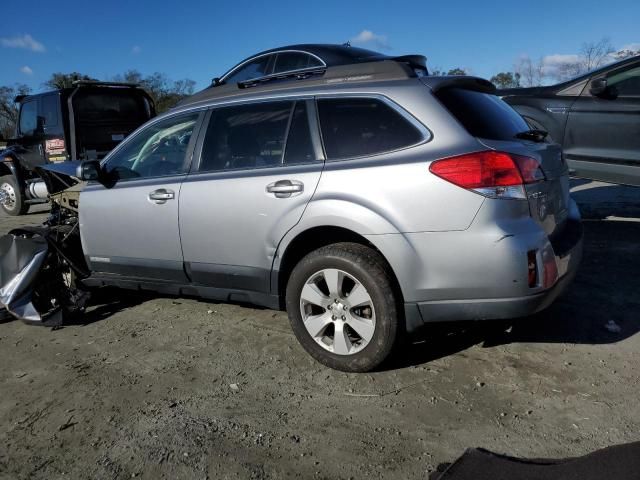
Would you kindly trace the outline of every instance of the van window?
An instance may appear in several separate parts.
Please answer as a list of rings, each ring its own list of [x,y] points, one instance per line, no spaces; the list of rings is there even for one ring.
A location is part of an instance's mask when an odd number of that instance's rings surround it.
[[[475,137],[493,140],[513,140],[517,134],[530,129],[525,121],[511,106],[495,95],[458,88],[449,88],[437,92],[436,96],[466,129],[469,133]]]
[[[317,102],[322,133],[327,159],[332,160],[378,154],[395,150],[417,144],[423,139],[421,132],[409,121],[395,109],[379,99],[365,98],[341,98],[339,99],[322,99]]]
[[[285,145],[285,137],[293,105],[291,101],[261,103],[220,108],[213,111],[205,137],[199,171],[212,171],[277,166],[282,164]]]
[[[30,101],[23,103],[21,108],[20,115],[20,122],[19,127],[21,135],[34,135],[35,131],[37,127],[37,107],[38,103],[37,99],[35,99]]]

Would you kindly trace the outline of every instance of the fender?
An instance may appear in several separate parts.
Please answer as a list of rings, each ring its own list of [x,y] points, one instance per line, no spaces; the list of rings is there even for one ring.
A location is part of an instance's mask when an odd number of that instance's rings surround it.
[[[271,292],[276,292],[278,288],[278,277],[283,257],[293,240],[306,231],[319,227],[338,227],[356,234],[366,239],[386,258],[395,272],[397,268],[395,255],[388,250],[388,243],[384,240],[390,236],[402,238],[407,247],[404,251],[411,251],[415,250],[406,236],[402,234],[390,219],[385,218],[379,213],[363,205],[336,199],[324,199],[310,202],[300,221],[284,235],[277,247],[272,263],[271,276]],[[402,280],[398,278],[402,287]]]
[[[23,191],[25,179],[19,161],[19,149],[14,146],[9,146],[7,149],[3,150],[0,154],[2,165],[6,166],[14,177],[16,178],[17,183]]]

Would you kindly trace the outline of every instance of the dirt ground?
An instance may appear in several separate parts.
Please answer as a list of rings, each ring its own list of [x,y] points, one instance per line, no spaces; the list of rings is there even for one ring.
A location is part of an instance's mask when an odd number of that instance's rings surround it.
[[[453,461],[469,447],[482,447],[515,456],[560,457],[580,455],[606,446],[640,440],[640,334],[640,189],[576,180],[573,192],[585,215],[585,257],[577,278],[569,293],[544,314],[505,323],[488,322],[430,327],[386,370],[370,374],[347,374],[325,369],[304,352],[291,333],[285,313],[181,298],[160,298],[111,290],[100,293],[82,323],[53,330],[12,321],[0,325],[0,478],[190,479],[239,478],[426,478],[440,463]],[[42,213],[20,218],[0,217],[1,233],[15,226],[42,221]]]

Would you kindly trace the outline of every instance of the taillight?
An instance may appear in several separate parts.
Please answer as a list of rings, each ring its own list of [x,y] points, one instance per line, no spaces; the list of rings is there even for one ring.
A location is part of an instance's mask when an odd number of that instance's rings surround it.
[[[538,161],[532,158],[492,150],[472,153],[444,159],[432,162],[429,168],[432,173],[458,186],[492,198],[527,198],[524,189],[525,184],[537,182],[545,178]]]

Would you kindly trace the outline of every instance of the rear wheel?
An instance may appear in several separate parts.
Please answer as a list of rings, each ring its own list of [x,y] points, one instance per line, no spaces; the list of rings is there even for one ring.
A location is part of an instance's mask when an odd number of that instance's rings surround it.
[[[12,175],[8,175],[0,177],[0,197],[5,197],[0,199],[0,206],[5,213],[12,216],[18,216],[26,214],[29,209],[29,205],[25,203],[25,200],[23,195],[14,176]]]
[[[372,370],[383,362],[392,351],[399,333],[399,321],[397,305],[387,264],[378,252],[359,244],[351,243],[339,243],[320,248],[304,257],[294,268],[287,285],[286,300],[288,314],[295,335],[302,345],[317,361],[337,370],[352,372],[362,372]]]

